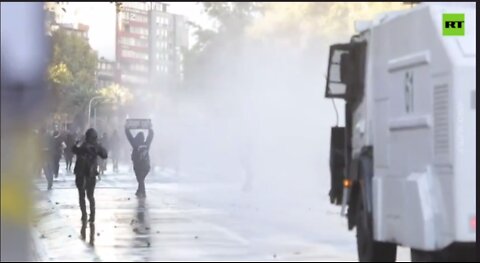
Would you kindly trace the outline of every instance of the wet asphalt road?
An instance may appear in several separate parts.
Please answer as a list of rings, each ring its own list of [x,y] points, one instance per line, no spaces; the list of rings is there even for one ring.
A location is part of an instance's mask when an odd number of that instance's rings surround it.
[[[134,175],[125,168],[118,174],[106,173],[97,184],[95,195],[97,208],[95,224],[82,225],[78,205],[78,195],[74,181],[74,175],[65,173],[61,165],[62,174],[54,182],[53,190],[47,192],[45,178],[36,179],[37,193],[37,217],[33,233],[37,261],[182,261],[186,260],[203,261],[239,260],[248,261],[273,261],[277,260],[308,261],[357,261],[354,233],[346,231],[344,225],[328,226],[332,228],[338,228],[342,235],[311,239],[302,237],[301,231],[279,231],[268,221],[253,222],[250,218],[243,218],[228,210],[215,209],[200,205],[195,199],[195,192],[208,191],[208,187],[185,185],[160,175],[149,175],[147,182],[147,199],[135,198],[136,182]],[[406,262],[409,258],[409,253],[400,248],[397,259]],[[341,222],[337,215],[331,215],[332,222]]]

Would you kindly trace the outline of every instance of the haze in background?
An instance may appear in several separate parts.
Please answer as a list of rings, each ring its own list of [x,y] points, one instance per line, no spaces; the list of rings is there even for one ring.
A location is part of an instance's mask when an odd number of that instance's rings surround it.
[[[249,218],[259,216],[274,222],[289,220],[292,225],[304,226],[306,231],[328,219],[324,216],[328,209],[338,209],[327,204],[330,179],[328,162],[329,158],[330,127],[338,123],[332,101],[324,98],[326,69],[329,44],[348,41],[353,33],[353,22],[358,19],[370,19],[380,12],[410,7],[399,3],[265,3],[265,12],[240,34],[224,34],[217,38],[199,66],[187,77],[192,79],[191,84],[177,91],[161,94],[154,100],[156,105],[146,104],[137,105],[135,112],[143,112],[152,118],[156,135],[152,147],[151,158],[154,165],[158,165],[164,173],[172,174],[183,183],[209,186],[195,198],[198,203],[234,212],[237,216]],[[100,51],[98,55],[114,59],[115,14],[113,5],[106,3],[71,3],[81,6],[77,19],[89,22],[91,46]],[[189,19],[205,27],[215,28],[216,23],[205,17],[201,10],[201,5],[193,3],[171,3],[169,10],[175,13],[184,14]],[[339,125],[343,125],[343,101],[337,101]],[[340,222],[337,217],[331,222]]]
[[[324,99],[326,69],[329,45],[338,42],[348,42],[353,31],[353,20],[361,18],[369,19],[377,12],[408,7],[399,3],[268,3],[264,14],[247,27],[244,35],[226,34],[219,37],[201,65],[190,78],[195,79],[192,84],[168,99],[154,118],[154,126],[170,146],[156,145],[156,156],[174,157],[171,162],[158,160],[167,166],[177,169],[179,178],[183,183],[219,185],[200,194],[196,201],[227,210],[231,208],[238,216],[252,217],[263,213],[263,217],[274,222],[288,220],[295,225],[308,227],[307,221],[313,220],[312,224],[321,224],[327,209],[331,209],[328,203],[328,191],[330,186],[329,161],[330,128],[338,123],[331,100]],[[339,125],[343,125],[343,102],[337,101]]]

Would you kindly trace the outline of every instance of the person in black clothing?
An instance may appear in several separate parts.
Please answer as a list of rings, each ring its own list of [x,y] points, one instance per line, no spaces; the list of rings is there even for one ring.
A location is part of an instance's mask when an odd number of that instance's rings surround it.
[[[52,156],[53,156],[52,151],[52,146],[54,145],[53,141],[53,137],[49,134],[45,128],[41,128],[40,133],[41,142],[42,150],[42,163],[43,161],[42,169],[47,181],[47,189],[50,190],[52,189],[53,181],[54,170],[53,169],[53,164],[54,162]]]
[[[118,173],[118,161],[120,152],[119,137],[117,130],[114,130],[114,131],[110,139],[109,145],[110,149],[110,155],[112,160],[113,166],[113,171],[116,173]]]
[[[66,161],[66,170],[70,172],[71,172],[71,167],[73,159],[74,154],[73,156],[72,147],[74,146],[75,142],[75,135],[70,131],[66,133],[65,139],[65,143],[66,147],[64,150],[64,157]]]
[[[53,171],[56,179],[58,177],[59,171],[59,164],[62,154],[62,144],[63,140],[60,135],[59,131],[54,131],[53,135],[52,146],[51,145],[52,153],[51,151],[52,156],[53,166]]]
[[[32,165],[34,172],[35,176],[40,177],[42,176],[42,149],[43,145],[42,138],[42,134],[40,134],[40,130],[34,128],[33,132],[34,146],[35,154],[36,158],[34,158]]]
[[[110,147],[109,146],[108,138],[106,133],[103,133],[102,137],[100,138],[100,142],[106,149],[108,154],[108,152]],[[100,174],[103,175],[106,170],[107,166],[107,159],[103,160],[99,159],[99,166]]]
[[[145,141],[143,132],[139,132],[134,139],[129,129],[125,127],[125,132],[128,139],[133,149],[132,151],[131,158],[133,162],[133,167],[138,184],[138,188],[135,194],[140,197],[146,197],[144,180],[150,170],[150,162],[148,152],[150,148],[151,143],[153,139],[153,131],[150,127],[146,141]]]
[[[75,176],[76,176],[75,181],[79,194],[79,202],[82,215],[81,220],[85,223],[87,217],[85,199],[85,192],[90,204],[90,217],[89,221],[93,223],[95,218],[95,205],[94,192],[96,181],[96,177],[98,174],[97,166],[98,168],[97,157],[100,156],[103,160],[108,157],[107,153],[104,147],[97,142],[97,133],[92,127],[86,131],[85,137],[85,141],[78,146],[80,142],[78,142],[72,147],[72,151],[77,157],[74,170]]]

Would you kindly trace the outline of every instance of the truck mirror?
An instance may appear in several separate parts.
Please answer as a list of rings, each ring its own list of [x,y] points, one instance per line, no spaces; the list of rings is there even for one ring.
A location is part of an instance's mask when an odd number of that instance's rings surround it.
[[[347,60],[342,58],[349,55],[350,49],[350,44],[337,44],[330,47],[329,61],[326,88],[326,92],[325,97],[330,98],[345,98],[347,91],[347,87],[346,83],[342,80],[342,73],[345,69],[342,69],[342,60],[346,61]]]

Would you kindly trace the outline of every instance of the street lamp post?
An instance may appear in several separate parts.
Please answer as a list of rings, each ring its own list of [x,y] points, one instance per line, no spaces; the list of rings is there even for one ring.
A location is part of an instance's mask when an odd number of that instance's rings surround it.
[[[96,96],[92,98],[91,98],[89,102],[88,111],[88,124],[87,128],[90,128],[91,120],[90,122],[91,118],[91,106],[93,101],[97,99],[101,99],[103,97],[101,96]]]

